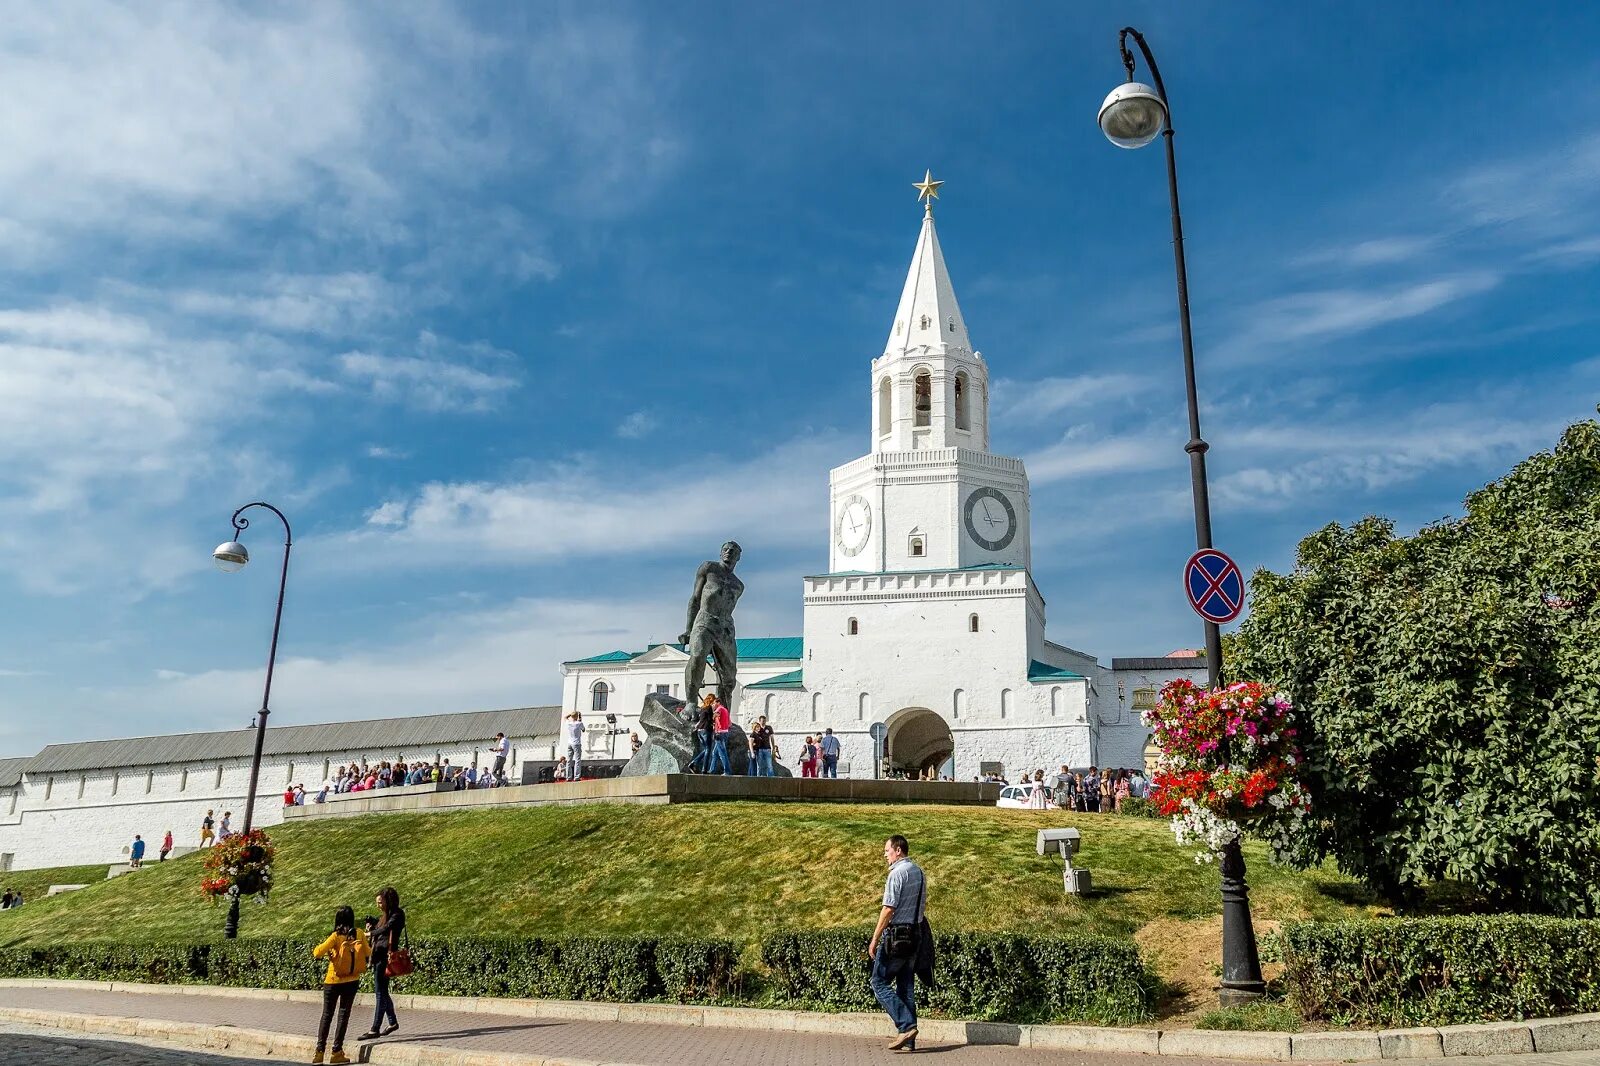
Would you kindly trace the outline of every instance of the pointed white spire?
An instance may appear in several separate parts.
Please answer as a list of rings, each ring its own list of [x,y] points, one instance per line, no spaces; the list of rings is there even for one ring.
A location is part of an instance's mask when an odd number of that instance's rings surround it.
[[[942,182],[932,181],[930,172],[921,183],[915,183],[927,205],[919,237],[885,350],[885,355],[899,355],[926,347],[934,353],[958,348],[970,353],[972,348],[938,240],[931,205]]]

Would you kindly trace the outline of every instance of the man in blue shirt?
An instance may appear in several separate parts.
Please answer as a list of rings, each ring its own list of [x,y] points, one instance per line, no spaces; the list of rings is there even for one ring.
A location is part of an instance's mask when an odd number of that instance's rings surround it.
[[[868,954],[872,961],[870,983],[875,996],[894,1022],[899,1036],[889,1045],[889,1050],[909,1052],[916,1050],[917,1021],[914,989],[920,938],[925,934],[926,880],[922,869],[908,858],[909,844],[904,836],[897,834],[886,839],[883,856],[889,868],[879,917],[868,947]],[[895,943],[908,937],[912,940],[909,954],[895,950]]]
[[[840,753],[840,742],[831,728],[825,729],[820,745],[822,760],[822,769],[821,776],[825,778],[837,778],[837,766]]]
[[[131,846],[131,855],[130,868],[141,868],[145,849],[145,843],[140,836],[136,834]]]

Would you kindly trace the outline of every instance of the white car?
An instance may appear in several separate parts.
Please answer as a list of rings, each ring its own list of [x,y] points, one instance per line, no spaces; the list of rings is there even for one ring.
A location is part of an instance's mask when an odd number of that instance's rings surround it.
[[[996,806],[1000,808],[1015,809],[1031,809],[1030,799],[1034,786],[1030,785],[1007,785],[1002,788]]]

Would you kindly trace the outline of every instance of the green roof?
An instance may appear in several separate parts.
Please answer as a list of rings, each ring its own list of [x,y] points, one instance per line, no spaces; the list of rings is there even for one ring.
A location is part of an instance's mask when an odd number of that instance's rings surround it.
[[[637,654],[619,650],[609,652],[584,658],[566,661],[570,664],[588,664],[630,661]]]
[[[786,659],[799,660],[804,657],[803,637],[767,637],[761,638],[740,639],[736,641],[738,656],[742,659]]]
[[[746,689],[803,689],[802,679],[803,670],[796,670],[747,685]]]
[[[1029,664],[1028,681],[1033,682],[1064,680],[1085,680],[1084,675],[1065,668],[1053,666],[1033,659]]]
[[[736,643],[737,656],[742,660],[802,660],[804,653],[803,637],[770,637],[738,639]],[[662,645],[652,643],[644,651],[632,652],[616,650],[589,657],[566,661],[564,665],[620,663],[629,661]],[[684,652],[686,646],[673,642],[672,647]]]

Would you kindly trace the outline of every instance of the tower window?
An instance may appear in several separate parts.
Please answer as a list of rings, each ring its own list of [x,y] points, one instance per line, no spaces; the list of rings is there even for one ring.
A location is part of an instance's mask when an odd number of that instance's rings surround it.
[[[974,633],[980,632],[980,628],[979,615],[975,613],[969,616],[969,632]]]
[[[956,332],[956,328],[953,316],[948,317],[948,331],[952,333]]]
[[[931,324],[931,319],[926,315],[922,315],[920,321],[921,328],[925,330],[929,328]]]
[[[967,375],[963,372],[957,372],[954,385],[955,423],[957,429],[970,430],[969,390]]]
[[[880,383],[878,391],[878,432],[880,436],[886,436],[891,432],[893,411],[892,406],[893,389],[890,379],[886,376]]]
[[[592,691],[591,712],[606,712],[608,707],[610,687],[603,681],[597,681]]]
[[[856,618],[852,617],[847,620],[847,635],[854,636],[859,635],[859,624]]]
[[[914,426],[925,427],[931,425],[931,375],[925,371],[917,374],[914,380]]]
[[[909,553],[912,558],[920,558],[926,556],[926,550],[925,537],[921,535],[912,535],[909,540]]]

